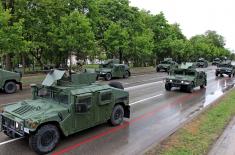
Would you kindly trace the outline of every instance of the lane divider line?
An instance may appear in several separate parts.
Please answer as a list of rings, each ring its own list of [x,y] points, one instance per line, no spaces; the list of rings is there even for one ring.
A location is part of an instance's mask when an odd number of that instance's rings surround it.
[[[21,137],[19,138],[13,139],[3,142],[0,143],[0,146],[5,144],[13,142],[24,138]]]
[[[158,81],[156,82],[155,82],[144,84],[139,85],[125,88],[124,90],[129,90],[143,87],[149,86],[153,84],[156,84],[163,83],[163,81]]]
[[[134,105],[148,100],[162,96],[164,94],[160,94],[147,98],[143,99],[129,104],[130,105]]]

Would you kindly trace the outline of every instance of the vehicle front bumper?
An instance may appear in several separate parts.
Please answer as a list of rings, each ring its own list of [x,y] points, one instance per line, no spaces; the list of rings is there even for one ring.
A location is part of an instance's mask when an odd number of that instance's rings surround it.
[[[13,120],[0,114],[0,131],[2,131],[7,135],[14,138],[19,137],[23,137],[25,136],[24,125],[26,123],[22,122],[24,123],[21,123],[21,125],[18,121],[17,123],[20,124],[20,126],[21,127],[17,129],[16,127],[16,123],[17,122]]]
[[[164,84],[170,84],[172,88],[173,87],[185,87],[191,84],[190,83],[190,82],[185,83],[187,82],[182,83],[181,81],[173,82],[175,81],[171,82],[167,82]]]
[[[226,74],[227,75],[232,74],[232,71],[216,71],[216,74]]]

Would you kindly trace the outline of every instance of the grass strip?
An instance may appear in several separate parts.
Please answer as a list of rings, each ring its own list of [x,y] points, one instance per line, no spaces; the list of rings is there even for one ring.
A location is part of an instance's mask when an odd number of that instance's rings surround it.
[[[146,152],[146,155],[158,154],[163,155],[196,155],[207,154],[210,149],[211,145],[216,141],[223,132],[226,127],[230,121],[235,115],[235,89],[233,89],[209,108],[202,113],[197,117],[177,131],[167,139],[157,146]]]

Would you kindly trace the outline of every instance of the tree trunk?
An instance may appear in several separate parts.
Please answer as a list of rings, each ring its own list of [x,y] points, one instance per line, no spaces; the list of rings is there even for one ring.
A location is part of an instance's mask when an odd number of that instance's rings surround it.
[[[24,58],[26,57],[25,53],[23,53],[21,54],[22,60],[22,66],[23,68],[22,73],[25,74],[26,63],[26,59]]]
[[[119,60],[120,64],[122,64],[123,56],[123,54],[121,50],[119,50]]]
[[[9,71],[13,70],[12,69],[11,57],[9,53],[7,54],[6,55],[6,61],[5,59],[6,63],[6,68],[5,69]]]

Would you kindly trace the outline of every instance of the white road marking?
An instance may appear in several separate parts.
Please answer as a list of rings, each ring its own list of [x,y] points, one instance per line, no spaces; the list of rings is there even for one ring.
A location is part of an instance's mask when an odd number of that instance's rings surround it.
[[[158,82],[154,82],[140,85],[129,87],[125,88],[125,90],[130,90],[143,87],[150,86],[150,85],[163,83],[163,81],[156,81]]]
[[[1,146],[5,144],[13,142],[18,140],[23,139],[22,137],[20,138],[13,139],[3,142],[1,142],[0,145]]]
[[[136,101],[132,103],[130,103],[130,105],[134,105],[148,100],[162,96],[164,94],[160,94],[147,98],[137,101]]]
[[[163,79],[161,78],[166,78],[166,76],[161,76],[153,78],[152,78],[145,80],[138,81],[129,83],[122,83],[127,85],[128,84],[134,84],[138,83],[143,82],[154,80],[159,80],[159,81]]]

